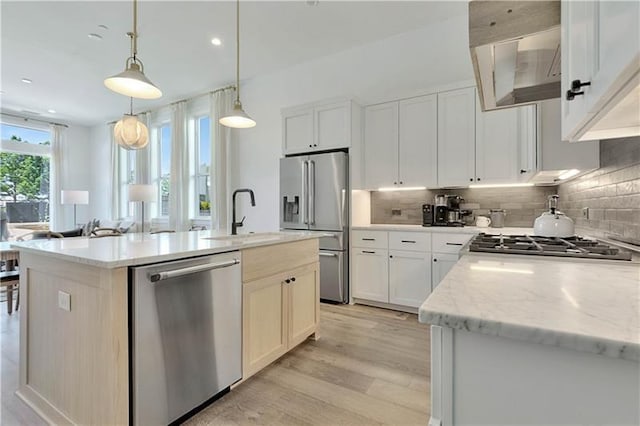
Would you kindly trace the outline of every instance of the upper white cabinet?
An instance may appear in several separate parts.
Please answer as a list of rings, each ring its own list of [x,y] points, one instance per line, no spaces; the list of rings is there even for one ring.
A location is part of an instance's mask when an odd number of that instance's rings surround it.
[[[440,93],[438,95],[438,140],[437,145],[438,153],[437,160],[438,177],[437,181],[439,187],[447,187],[466,186],[475,181],[475,129],[476,107],[476,89],[472,87]]]
[[[383,187],[413,187],[418,186],[437,187],[437,95],[429,95],[400,101],[370,106],[365,109],[365,138],[364,153],[365,187],[372,189]]]
[[[640,1],[561,1],[562,47],[562,140],[575,141],[602,139],[640,135],[640,38],[637,31],[640,26]]]
[[[353,136],[359,134],[359,123],[357,119],[360,115],[354,110],[359,107],[353,102],[348,100],[347,101],[327,102],[284,109],[282,113],[283,121],[283,154],[292,154],[351,147]]]

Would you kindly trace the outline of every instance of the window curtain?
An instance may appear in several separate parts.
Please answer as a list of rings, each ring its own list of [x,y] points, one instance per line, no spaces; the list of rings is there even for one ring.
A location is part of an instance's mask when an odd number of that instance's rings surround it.
[[[212,201],[212,208],[211,229],[216,229],[230,231],[230,226],[228,210],[228,196],[229,192],[228,183],[228,173],[227,166],[229,162],[229,153],[228,146],[230,139],[231,133],[229,128],[221,125],[218,121],[222,116],[233,108],[234,88],[215,91],[211,95],[211,110],[210,114],[211,120],[211,158],[211,164],[213,168],[213,172],[211,176],[212,182],[210,186],[210,198]]]
[[[62,231],[64,227],[64,217],[60,200],[62,185],[62,155],[64,139],[66,135],[66,127],[58,125],[50,125],[51,140],[50,175],[49,201],[50,229],[56,231]]]
[[[172,141],[171,142],[171,164],[169,212],[169,228],[176,231],[184,231],[188,230],[190,226],[189,211],[189,191],[185,190],[189,185],[190,180],[189,157],[189,146],[187,136],[187,127],[186,104],[184,100],[171,106]]]
[[[138,120],[149,129],[149,142],[146,147],[136,150],[135,167],[135,174],[134,183],[141,184],[149,184],[151,181],[151,146],[152,142],[150,124],[150,113],[141,113],[137,115]],[[136,202],[134,205],[134,219],[137,225],[142,223],[142,203]],[[152,208],[151,203],[146,203],[145,208],[145,222],[150,222]],[[149,229],[146,225],[144,229]]]
[[[121,206],[120,208],[121,186],[120,153],[121,147],[115,142],[114,133],[115,122],[108,125],[109,129],[110,157],[110,168],[111,182],[109,190],[110,194],[109,210],[109,217],[113,220],[120,218]]]

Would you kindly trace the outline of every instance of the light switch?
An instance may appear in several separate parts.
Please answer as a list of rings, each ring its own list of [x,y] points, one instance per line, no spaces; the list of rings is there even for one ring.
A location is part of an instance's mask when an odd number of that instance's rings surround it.
[[[72,310],[71,309],[71,298],[70,294],[67,293],[62,291],[58,291],[58,304],[59,308],[68,311]]]

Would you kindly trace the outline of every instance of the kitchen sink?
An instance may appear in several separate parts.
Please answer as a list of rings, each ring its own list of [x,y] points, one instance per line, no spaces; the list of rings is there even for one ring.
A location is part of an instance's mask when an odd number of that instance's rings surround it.
[[[223,241],[242,244],[255,243],[273,241],[280,239],[283,235],[276,233],[258,233],[256,234],[234,235],[221,236],[217,237],[204,237],[203,239],[211,240],[216,241]]]

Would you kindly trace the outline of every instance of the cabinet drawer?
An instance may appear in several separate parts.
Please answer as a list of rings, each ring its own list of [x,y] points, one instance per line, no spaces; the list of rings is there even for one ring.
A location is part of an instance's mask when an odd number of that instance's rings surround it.
[[[424,232],[389,232],[389,249],[394,250],[403,250],[425,252],[431,252],[431,234]]]
[[[306,240],[260,247],[256,247],[242,250],[242,283],[266,277],[302,266],[318,262],[318,239]]]
[[[353,242],[352,243],[353,247],[370,248],[387,249],[388,245],[388,233],[385,231],[376,231],[354,230],[352,233]]]
[[[458,253],[460,250],[473,236],[472,234],[455,234],[437,233],[432,234],[432,251],[440,253]]]

